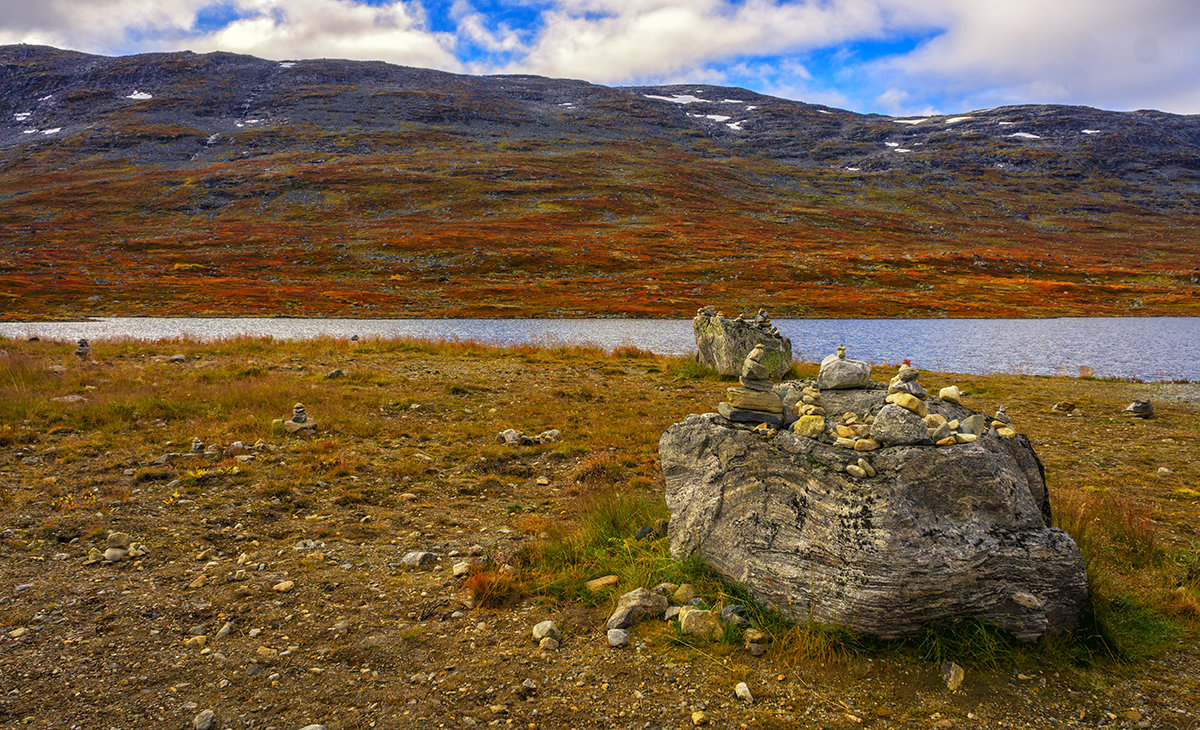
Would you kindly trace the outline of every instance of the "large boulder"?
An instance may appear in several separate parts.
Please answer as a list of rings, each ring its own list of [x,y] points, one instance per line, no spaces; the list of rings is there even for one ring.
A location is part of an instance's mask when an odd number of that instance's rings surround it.
[[[699,311],[693,321],[698,361],[724,375],[741,376],[746,357],[756,345],[763,344],[764,350],[761,364],[769,378],[780,379],[788,372],[792,363],[792,345],[790,339],[782,336],[762,311],[754,318],[727,318],[710,306]]]
[[[1075,629],[1088,596],[1085,568],[1079,549],[1067,534],[1050,526],[1050,507],[1041,464],[1025,437],[1003,438],[992,431],[969,443],[941,447],[907,444],[890,446],[868,453],[871,478],[864,478],[858,461],[864,454],[785,430],[769,440],[716,414],[693,415],[667,429],[659,443],[665,477],[671,551],[678,559],[694,554],[726,578],[746,586],[755,597],[796,620],[816,620],[887,638],[918,634],[930,627],[975,619],[988,621],[1026,641]],[[823,393],[832,411],[875,415],[884,409],[886,390],[876,388]],[[931,398],[930,412],[961,420],[972,414],[965,407]]]

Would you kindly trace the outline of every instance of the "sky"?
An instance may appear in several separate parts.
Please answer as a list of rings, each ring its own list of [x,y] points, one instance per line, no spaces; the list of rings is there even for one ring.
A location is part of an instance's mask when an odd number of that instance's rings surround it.
[[[512,0],[0,0],[0,44],[35,43],[106,55],[178,50],[239,52],[276,60],[324,57],[382,61],[472,74],[525,73],[586,80],[607,85],[706,84],[737,86],[772,95],[863,112],[903,116],[956,113],[1022,103],[1078,104],[1116,110],[1155,109],[1184,114],[1200,113],[1200,0]]]

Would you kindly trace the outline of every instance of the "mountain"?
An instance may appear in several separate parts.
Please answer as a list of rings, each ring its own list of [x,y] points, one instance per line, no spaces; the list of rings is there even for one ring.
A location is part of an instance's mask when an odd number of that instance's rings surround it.
[[[271,61],[226,53],[169,53],[110,58],[36,46],[0,46],[0,318],[87,314],[298,314],[350,316],[688,316],[709,302],[729,311],[764,306],[775,316],[1032,316],[1094,314],[1200,314],[1200,116],[1115,111],[1031,104],[920,119],[866,115],[729,88],[703,85],[613,87],[533,76],[469,76],[377,63],[328,60]]]

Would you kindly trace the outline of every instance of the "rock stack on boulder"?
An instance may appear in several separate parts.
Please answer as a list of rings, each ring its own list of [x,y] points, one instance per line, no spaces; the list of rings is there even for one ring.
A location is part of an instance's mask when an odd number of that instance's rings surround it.
[[[991,418],[923,391],[915,369],[903,368],[889,385],[869,381],[858,387],[819,388],[812,382],[783,383],[773,389],[797,418],[791,429],[765,433],[729,416],[729,403],[717,414],[693,415],[667,429],[659,444],[665,477],[671,552],[677,559],[695,555],[729,580],[743,584],[758,600],[799,621],[815,620],[882,637],[910,636],[932,627],[973,620],[988,621],[1024,640],[1074,630],[1087,600],[1087,580],[1080,550],[1067,534],[1051,526],[1049,500],[1042,465],[1027,439],[1017,433],[1003,409]]]
[[[760,309],[754,317],[727,318],[713,307],[709,306],[699,310],[693,321],[698,361],[724,375],[739,375],[746,357],[756,345],[763,345],[763,353],[760,362],[767,372],[767,378],[781,379],[792,366],[792,345],[790,339],[783,337],[771,322],[765,311]]]
[[[309,417],[303,404],[297,402],[293,408],[293,413],[291,418],[283,423],[284,428],[290,433],[295,433],[300,431],[311,432],[315,431],[317,426],[317,422]]]
[[[823,390],[859,388],[863,387],[869,382],[872,370],[868,363],[847,358],[845,346],[838,346],[836,354],[831,355],[822,360],[816,386]]]
[[[719,404],[718,409],[722,416],[732,421],[754,424],[764,423],[771,426],[783,426],[783,400],[774,392],[769,370],[763,364],[765,349],[762,344],[757,344],[745,358],[739,380],[741,385],[728,388],[726,392],[727,401]]]

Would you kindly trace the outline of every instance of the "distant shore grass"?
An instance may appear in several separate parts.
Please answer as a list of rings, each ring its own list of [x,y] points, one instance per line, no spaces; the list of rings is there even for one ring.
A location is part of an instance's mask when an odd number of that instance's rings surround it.
[[[727,381],[689,357],[664,357],[638,348],[556,344],[500,346],[470,341],[323,338],[295,341],[240,337],[222,340],[96,340],[91,364],[75,359],[73,342],[0,340],[0,447],[105,475],[90,487],[50,477],[0,483],[0,508],[39,515],[46,531],[63,530],[63,518],[78,514],[82,535],[98,530],[106,502],[133,500],[128,488],[110,476],[148,454],[186,450],[192,436],[222,444],[278,439],[270,424],[300,400],[323,427],[319,437],[299,444],[291,472],[302,482],[330,483],[301,491],[280,481],[262,481],[252,465],[226,460],[212,467],[294,510],[324,500],[335,510],[362,504],[393,505],[401,482],[419,498],[436,498],[436,483],[421,484],[427,475],[452,468],[469,471],[484,489],[529,472],[527,458],[572,463],[568,508],[555,512],[513,496],[505,508],[529,534],[546,536],[523,550],[516,588],[550,602],[604,603],[613,595],[590,593],[582,584],[601,575],[617,574],[622,586],[693,581],[715,602],[741,602],[795,661],[901,649],[931,659],[992,664],[1012,658],[1046,663],[1138,660],[1200,635],[1200,546],[1191,527],[1200,517],[1200,494],[1189,494],[1185,485],[1200,483],[1199,467],[1183,445],[1200,441],[1196,403],[1156,401],[1156,419],[1131,421],[1119,410],[1148,387],[1128,382],[1052,376],[922,374],[927,389],[956,382],[967,394],[967,405],[986,413],[1006,404],[1019,430],[1030,435],[1046,466],[1056,523],[1075,538],[1086,558],[1093,599],[1078,637],[1025,647],[984,626],[944,627],[914,642],[872,643],[843,630],[784,623],[694,561],[675,562],[669,556],[665,539],[636,541],[633,532],[667,515],[656,445],[664,427],[694,411],[712,409]],[[168,502],[201,490],[210,472],[138,466],[134,478],[148,496]],[[554,426],[568,434],[563,442],[515,451],[494,442],[495,433],[511,426],[532,433]],[[1049,409],[1059,399],[1076,402],[1085,415],[1073,418]],[[410,445],[384,461],[373,456],[387,443]],[[813,377],[816,365],[795,362],[790,377]],[[346,376],[328,381],[325,374],[339,367]],[[175,353],[186,355],[184,364],[167,361]]]

